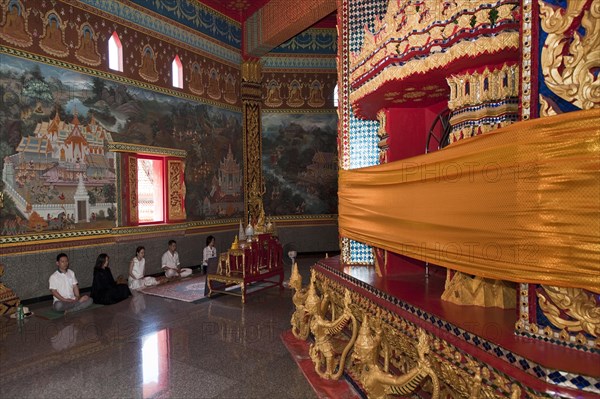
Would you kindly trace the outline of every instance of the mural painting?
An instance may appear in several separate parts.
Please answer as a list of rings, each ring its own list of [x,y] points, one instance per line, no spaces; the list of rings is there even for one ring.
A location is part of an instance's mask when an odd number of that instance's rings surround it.
[[[337,214],[337,154],[336,150],[337,118],[336,113],[314,114],[262,113],[263,137],[263,169],[265,184],[265,192],[263,199],[266,213],[273,215],[313,214]]]
[[[114,227],[116,216],[116,155],[105,149],[112,142],[124,142],[186,150],[186,203],[188,220],[224,217],[237,217],[243,214],[241,120],[240,113],[90,76],[2,54],[0,58],[0,167],[2,174],[0,189],[2,196],[0,235],[11,235],[56,230]]]

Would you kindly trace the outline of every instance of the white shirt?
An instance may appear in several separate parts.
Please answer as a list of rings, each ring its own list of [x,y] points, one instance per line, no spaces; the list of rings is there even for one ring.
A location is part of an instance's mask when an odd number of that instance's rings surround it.
[[[58,270],[51,275],[49,279],[49,286],[50,290],[57,290],[59,294],[63,297],[67,299],[74,299],[76,298],[74,293],[73,286],[78,284],[78,282],[73,271],[69,269],[64,273],[62,273]],[[53,296],[53,302],[59,301],[59,299]]]
[[[171,252],[167,250],[163,255],[162,258],[162,268],[166,267],[172,269],[177,269],[180,265],[178,253],[176,250],[172,255]]]
[[[208,261],[210,258],[214,258],[217,256],[216,251],[216,247],[214,247],[206,246],[203,251],[203,261],[202,265],[206,266],[207,264],[208,266]]]

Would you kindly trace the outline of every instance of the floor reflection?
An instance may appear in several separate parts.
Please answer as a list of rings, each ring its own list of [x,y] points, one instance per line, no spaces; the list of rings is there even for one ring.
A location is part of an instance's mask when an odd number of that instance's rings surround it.
[[[167,328],[157,332],[147,335],[142,338],[142,354],[143,398],[148,398],[152,397],[168,388],[169,380],[169,358],[168,354],[169,346],[169,334]]]

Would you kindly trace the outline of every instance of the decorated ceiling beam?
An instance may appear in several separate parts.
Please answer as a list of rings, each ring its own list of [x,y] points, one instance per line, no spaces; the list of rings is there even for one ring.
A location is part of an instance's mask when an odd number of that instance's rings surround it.
[[[243,25],[243,47],[245,56],[260,57],[282,43],[308,28],[337,9],[336,0],[306,0],[302,2],[302,7],[292,6],[289,0],[272,0],[248,18]]]

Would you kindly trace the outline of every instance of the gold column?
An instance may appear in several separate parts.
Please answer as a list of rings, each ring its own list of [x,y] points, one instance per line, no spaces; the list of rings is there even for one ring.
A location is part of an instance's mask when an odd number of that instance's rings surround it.
[[[263,208],[262,197],[264,184],[262,178],[262,166],[261,162],[262,152],[261,129],[261,99],[262,89],[261,85],[262,77],[262,68],[259,60],[247,60],[242,63],[241,74],[242,72],[241,88],[243,123],[244,167],[244,187],[245,203],[247,204],[246,223],[250,222],[252,217],[257,217],[264,212]]]

